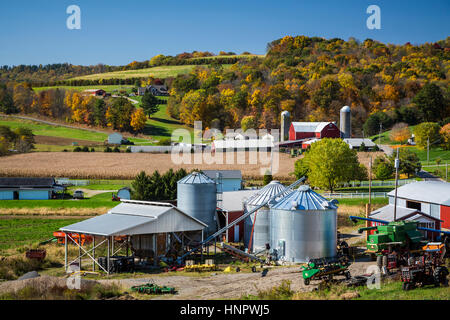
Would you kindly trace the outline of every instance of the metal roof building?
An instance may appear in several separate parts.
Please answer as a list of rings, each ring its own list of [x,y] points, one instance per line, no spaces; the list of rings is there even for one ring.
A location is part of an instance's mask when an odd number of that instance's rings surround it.
[[[334,122],[292,122],[289,131],[289,140],[297,140],[307,138],[323,138],[327,137],[332,138],[339,138],[341,134],[340,131]]]
[[[346,138],[342,140],[347,143],[350,147],[351,149],[355,149],[360,148],[363,143],[366,148],[371,149],[375,147],[376,147],[376,145],[373,141],[369,139],[357,138]]]
[[[270,151],[274,146],[274,142],[270,139],[248,139],[244,140],[215,140],[212,144],[211,150],[219,152],[234,151]]]
[[[437,181],[419,181],[413,183],[407,184],[398,188],[397,191],[397,206],[402,207],[416,209],[421,212],[443,221],[441,227],[446,229],[450,229],[450,183]],[[389,204],[394,204],[395,189],[388,193],[389,200]]]
[[[222,193],[222,200],[218,202],[218,216],[221,227],[225,226],[232,222],[243,215],[244,211],[244,202],[256,193],[259,190],[246,190],[230,191],[226,191]],[[240,221],[237,225],[233,226],[226,231],[226,241],[239,242],[244,236],[244,221]]]
[[[0,200],[47,200],[52,198],[55,194],[55,192],[64,190],[63,186],[56,183],[54,178],[39,178],[17,177],[4,177],[0,179]]]
[[[173,235],[177,240],[183,239],[184,234],[196,235],[200,232],[203,239],[203,230],[207,225],[199,220],[187,214],[171,204],[154,202],[143,201],[125,200],[117,206],[111,209],[105,214],[73,224],[63,227],[59,229],[65,233],[65,265],[66,271],[69,266],[67,245],[70,241],[79,247],[79,256],[71,262],[78,261],[80,267],[82,263],[81,258],[86,255],[93,260],[95,269],[95,264],[109,274],[110,257],[115,255],[114,245],[116,236],[126,236],[127,254],[128,257],[128,244],[132,243],[132,250],[151,251],[155,264],[157,257],[157,236],[163,234],[165,238],[164,244],[169,244],[169,235]],[[95,258],[95,248],[105,243],[108,245],[107,254],[108,267],[106,268],[100,265]],[[87,250],[73,238],[73,234],[88,235],[94,236],[94,242],[92,248]],[[96,237],[101,237],[102,241],[96,245],[95,240]]]
[[[413,183],[407,184],[398,188],[397,192],[397,196],[401,198],[442,205],[450,206],[450,183],[445,182],[431,181],[419,181]],[[387,194],[390,197],[394,197],[395,193],[395,190],[393,190]]]
[[[422,212],[417,209],[413,208],[408,208],[400,206],[397,206],[396,215],[396,220],[417,221],[421,227],[429,228],[434,229],[440,229],[441,220],[428,214]],[[389,222],[394,221],[394,204],[389,204],[370,213],[370,218],[372,218],[387,221]],[[425,237],[429,239],[433,241],[436,235],[434,233],[430,233],[423,231]],[[369,222],[369,226],[373,226],[380,225],[380,223]]]
[[[122,235],[130,235],[160,233],[171,232],[194,231],[202,230],[207,225],[199,220],[185,213],[171,204],[129,200],[125,200],[117,206],[109,210],[107,214],[102,215],[89,219],[61,228],[60,231],[96,235],[105,236]]]
[[[221,189],[223,192],[228,191],[236,191],[242,189],[242,174],[240,170],[202,170],[203,173],[210,178],[216,181],[216,183],[221,183]],[[217,174],[220,174],[220,178],[217,177]]]

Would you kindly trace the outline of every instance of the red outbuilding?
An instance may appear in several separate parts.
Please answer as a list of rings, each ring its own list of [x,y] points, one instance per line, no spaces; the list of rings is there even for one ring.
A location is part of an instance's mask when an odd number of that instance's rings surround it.
[[[334,122],[292,122],[290,127],[289,134],[289,140],[296,140],[308,138],[338,138],[341,136],[341,132]]]

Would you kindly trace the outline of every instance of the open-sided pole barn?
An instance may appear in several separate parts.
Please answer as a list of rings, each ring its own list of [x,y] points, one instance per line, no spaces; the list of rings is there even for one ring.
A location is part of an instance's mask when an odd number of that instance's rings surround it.
[[[86,256],[93,261],[93,271],[96,265],[102,270],[110,274],[111,258],[126,246],[128,255],[129,245],[134,257],[152,257],[155,264],[158,256],[158,242],[162,235],[163,242],[162,246],[165,254],[175,241],[181,244],[181,248],[199,242],[203,239],[203,230],[207,225],[180,210],[171,204],[154,202],[126,200],[106,213],[106,214],[89,219],[59,229],[65,233],[65,270],[67,271],[71,264],[78,261],[81,270],[81,259]],[[107,245],[106,262],[106,268],[99,263],[95,255],[97,249],[103,244]],[[72,236],[74,234],[85,235],[89,235],[93,239],[91,248],[86,249],[81,241],[75,241]],[[79,249],[78,255],[73,261],[69,262],[68,251],[68,245],[72,241]],[[118,239],[121,239],[119,247],[114,247]]]

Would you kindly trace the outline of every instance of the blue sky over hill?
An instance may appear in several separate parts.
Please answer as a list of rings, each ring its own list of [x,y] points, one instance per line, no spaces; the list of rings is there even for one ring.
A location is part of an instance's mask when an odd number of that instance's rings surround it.
[[[330,38],[337,37],[347,40],[350,36],[362,40],[370,38],[389,43],[403,44],[409,42],[416,44],[444,39],[450,34],[450,0],[408,1],[374,1],[358,0],[336,1],[329,0],[315,1],[283,0],[278,1],[252,0],[232,0],[222,1],[200,0],[129,1],[101,0],[48,0],[44,1],[0,1],[0,65],[43,64],[64,62],[87,65],[101,63],[116,65],[123,65],[135,60],[146,60],[159,53],[174,55],[181,52],[197,50],[217,53],[221,50],[239,53],[246,51],[264,55],[267,43],[285,35],[302,35]],[[81,9],[81,30],[69,30],[66,26],[67,15],[66,8],[70,5],[78,5]],[[366,26],[367,15],[366,10],[373,3],[381,8],[381,30],[369,30]]]

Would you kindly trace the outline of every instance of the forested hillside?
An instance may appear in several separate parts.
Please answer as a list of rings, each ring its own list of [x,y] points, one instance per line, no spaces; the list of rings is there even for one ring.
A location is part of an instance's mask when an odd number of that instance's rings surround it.
[[[402,122],[414,124],[424,120],[437,121],[449,116],[450,38],[438,42],[415,46],[408,43],[404,45],[387,45],[370,39],[360,42],[354,39],[348,40],[287,36],[269,43],[266,58],[240,61],[225,71],[219,67],[199,68],[189,74],[177,77],[171,84],[171,95],[168,109],[171,115],[188,124],[192,124],[194,120],[204,120],[204,126],[239,127],[243,121],[244,127],[267,128],[279,127],[279,115],[282,110],[289,110],[294,120],[317,121],[338,121],[339,110],[344,104],[352,107],[352,124],[356,134],[361,133],[362,125],[371,114],[382,112],[391,119],[391,123]],[[438,110],[431,117],[414,98],[427,83],[438,90],[427,90],[422,95],[430,93],[437,96],[436,101],[441,101],[434,107]]]
[[[377,133],[381,122],[385,130],[401,121],[411,125],[426,121],[447,123],[450,116],[450,37],[435,43],[394,45],[367,39],[362,42],[355,39],[347,40],[300,36],[287,36],[268,44],[266,56],[257,56],[246,53],[239,55],[223,52],[217,57],[208,52],[182,53],[174,57],[158,55],[147,61],[131,63],[123,67],[97,66],[86,67],[67,65],[3,67],[0,74],[0,113],[35,113],[93,125],[108,125],[121,130],[129,130],[129,119],[135,110],[128,106],[127,125],[115,124],[115,107],[124,105],[110,101],[105,104],[97,103],[100,108],[94,108],[94,100],[80,99],[72,92],[54,91],[34,93],[31,87],[47,85],[53,81],[68,82],[73,86],[129,83],[138,86],[157,82],[166,84],[170,91],[167,110],[170,116],[188,125],[197,120],[203,121],[203,127],[232,128],[279,128],[280,111],[288,110],[293,121],[338,121],[340,108],[348,104],[352,109],[352,120],[353,134],[359,136],[363,129],[366,136]],[[144,78],[102,79],[101,72],[132,70],[167,65],[173,66],[192,64],[183,74],[163,79]],[[95,80],[69,78],[91,73],[100,73]]]

